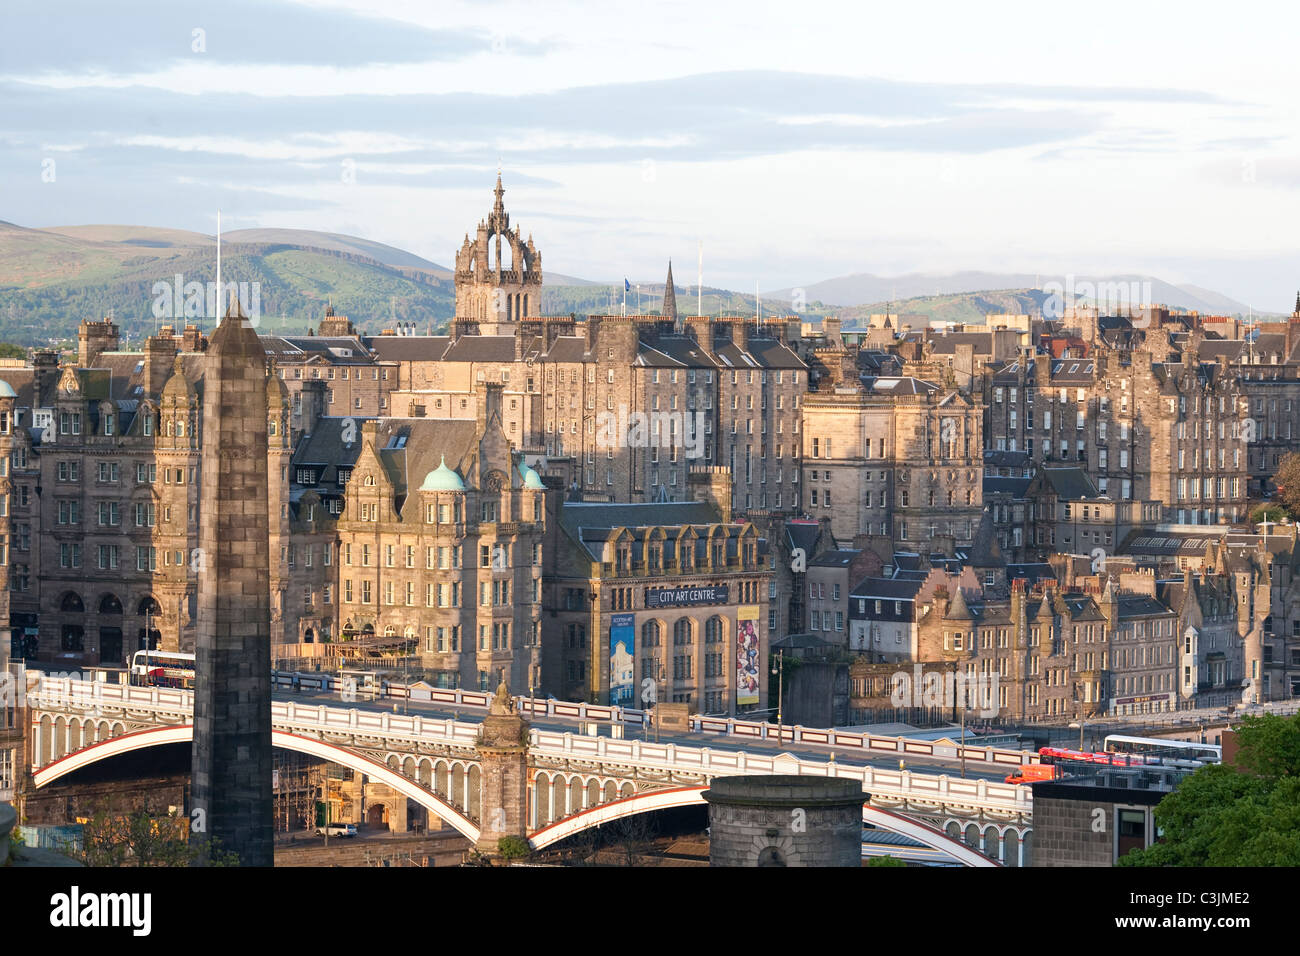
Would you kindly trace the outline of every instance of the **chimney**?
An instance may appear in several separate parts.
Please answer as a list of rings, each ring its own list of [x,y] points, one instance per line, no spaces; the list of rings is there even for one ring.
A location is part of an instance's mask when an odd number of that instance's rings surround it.
[[[198,327],[193,325],[186,325],[183,332],[181,347],[183,351],[190,352],[200,352],[206,350],[206,340]]]
[[[144,393],[149,396],[156,396],[160,394],[166,382],[171,376],[177,351],[177,344],[171,328],[167,326],[162,328],[158,334],[147,339],[144,346],[145,358],[145,370]]]
[[[497,418],[498,426],[504,428],[504,424],[502,416],[502,406],[503,384],[498,382],[486,382],[481,385],[478,397],[476,412],[476,420],[480,435],[486,430],[493,417]]]
[[[119,329],[112,320],[106,319],[100,322],[84,321],[80,323],[78,331],[78,354],[77,365],[81,368],[93,367],[100,354],[107,351],[116,351],[119,346]]]
[[[34,372],[34,385],[33,406],[37,408],[52,408],[55,401],[55,393],[59,376],[59,353],[52,349],[40,349],[35,352],[33,360]]]
[[[732,519],[731,503],[732,499],[732,475],[729,468],[716,466],[692,466],[687,477],[688,486],[692,500],[711,504],[719,511],[721,523],[731,523]]]
[[[822,323],[823,329],[823,333],[829,343],[837,347],[842,347],[843,344],[841,334],[841,319],[837,316],[825,316]]]

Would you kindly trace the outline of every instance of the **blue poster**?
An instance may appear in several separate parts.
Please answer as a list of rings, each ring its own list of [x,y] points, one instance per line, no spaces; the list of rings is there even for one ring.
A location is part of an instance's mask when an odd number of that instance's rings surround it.
[[[631,706],[634,698],[634,658],[635,636],[634,615],[629,613],[612,615],[611,620],[609,649],[610,687],[609,703],[613,706]]]

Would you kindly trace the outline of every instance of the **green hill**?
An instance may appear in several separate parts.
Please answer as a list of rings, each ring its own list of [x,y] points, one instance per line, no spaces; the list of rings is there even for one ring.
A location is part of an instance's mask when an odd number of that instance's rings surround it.
[[[215,241],[210,237],[184,231],[122,226],[61,227],[42,231],[0,223],[0,339],[32,346],[74,336],[80,320],[113,315],[128,340],[137,341],[164,323],[183,323],[187,316],[157,315],[155,307],[172,306],[175,296],[161,293],[159,283],[172,290],[179,274],[182,291],[189,282],[209,283],[215,279]],[[317,323],[328,301],[365,332],[377,332],[397,321],[414,322],[418,328],[437,327],[453,314],[454,289],[445,269],[379,244],[321,234],[322,246],[310,245],[317,233],[286,229],[299,242],[222,242],[222,271],[225,282],[247,283],[251,299],[255,282],[263,330],[300,331]],[[210,329],[212,318],[192,315],[187,319]],[[411,265],[385,263],[366,252],[398,262],[409,261]]]

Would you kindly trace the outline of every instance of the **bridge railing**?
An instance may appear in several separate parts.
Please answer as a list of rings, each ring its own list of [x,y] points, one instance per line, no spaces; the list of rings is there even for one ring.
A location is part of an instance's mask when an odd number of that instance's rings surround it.
[[[1032,793],[1029,787],[923,772],[885,770],[872,767],[847,766],[833,760],[817,761],[782,755],[689,747],[673,744],[579,735],[534,729],[531,733],[530,751],[537,755],[571,759],[577,757],[664,771],[697,771],[706,776],[742,774],[793,774],[857,779],[871,796],[904,800],[927,799],[991,809],[1028,813],[1032,812]]]
[[[1029,788],[931,773],[844,766],[831,757],[824,761],[766,754],[534,729],[530,731],[530,748],[539,755],[568,759],[580,757],[668,772],[697,772],[705,777],[742,773],[796,773],[813,776],[836,776],[856,779],[875,797],[906,799],[928,798],[1002,810],[1029,812],[1032,803]],[[277,729],[314,736],[366,737],[474,745],[480,724],[414,714],[408,715],[294,701],[272,701],[272,720]],[[104,707],[138,717],[152,710],[171,723],[192,713],[192,691],[77,681],[67,678],[48,678],[34,682],[29,691],[29,704],[75,712]],[[842,748],[844,737],[863,739],[863,746],[878,751],[914,753],[938,754],[937,744],[900,738],[879,738],[822,731],[823,741]]]
[[[689,724],[691,732],[794,744],[811,744],[857,752],[898,754],[902,760],[912,756],[961,759],[979,764],[1013,767],[1038,761],[1037,755],[1026,751],[967,745],[945,739],[936,741],[855,733],[842,731],[693,715]],[[66,704],[75,709],[113,704],[168,711],[191,708],[192,692],[168,688],[143,687],[52,677],[28,670],[27,693],[48,704]],[[634,709],[517,697],[517,706],[522,715],[581,719],[592,723],[644,727],[649,713]],[[423,719],[343,707],[276,701],[273,707],[295,706],[305,713],[315,708],[318,713],[318,725],[342,730],[403,728],[406,734],[414,724],[392,722]],[[492,695],[462,690],[410,688],[410,699],[486,710]],[[389,696],[405,697],[409,689],[402,685],[387,685]],[[462,728],[454,739],[471,739],[473,734]]]

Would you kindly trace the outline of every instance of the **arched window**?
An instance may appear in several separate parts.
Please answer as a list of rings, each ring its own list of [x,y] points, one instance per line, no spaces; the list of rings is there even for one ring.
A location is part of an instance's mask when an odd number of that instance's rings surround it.
[[[678,646],[689,645],[693,643],[693,621],[689,618],[680,618],[674,624],[674,645]]]
[[[706,623],[706,643],[711,644],[723,642],[723,629],[722,620],[716,616],[712,616]]]
[[[647,622],[643,625],[642,632],[642,644],[643,648],[648,648],[659,647],[661,643],[661,632],[659,622],[652,620]]]
[[[119,599],[113,594],[108,594],[103,597],[99,606],[99,614],[121,615],[123,611],[122,605]]]
[[[61,600],[60,610],[65,613],[84,613],[84,606],[81,598],[75,592],[68,592]]]
[[[157,601],[151,596],[146,596],[139,602],[137,614],[143,616],[146,614],[156,616],[161,614],[161,608]]]

